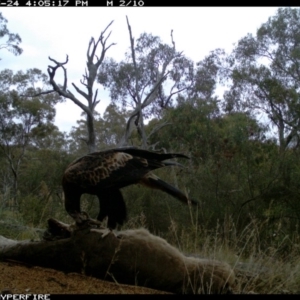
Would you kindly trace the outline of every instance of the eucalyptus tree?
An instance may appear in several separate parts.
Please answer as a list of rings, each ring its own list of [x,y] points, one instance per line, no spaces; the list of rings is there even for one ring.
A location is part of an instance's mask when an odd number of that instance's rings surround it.
[[[30,69],[25,72],[21,71],[14,73],[10,70],[6,69],[0,72],[0,150],[1,156],[5,158],[6,164],[1,165],[1,172],[5,181],[5,188],[2,183],[2,189],[7,189],[8,184],[12,191],[13,207],[18,207],[17,197],[18,181],[20,174],[20,168],[29,147],[36,147],[34,141],[38,135],[44,135],[55,128],[53,124],[55,113],[54,105],[61,99],[55,95],[46,94],[36,97],[35,94],[40,94],[48,84],[47,76],[37,69]]]
[[[7,39],[4,43],[0,43],[0,50],[2,49],[6,49],[11,52],[15,55],[19,55],[23,52],[22,48],[20,48],[19,44],[22,42],[21,38],[18,34],[12,33],[11,33],[7,27],[7,19],[3,17],[2,13],[0,11],[0,39],[6,38]]]
[[[151,34],[143,33],[135,42],[128,19],[127,21],[130,43],[130,49],[125,53],[125,57],[120,63],[112,59],[108,59],[101,65],[98,75],[98,82],[109,90],[112,101],[126,109],[129,113],[125,131],[118,144],[120,146],[129,144],[129,139],[136,128],[141,140],[141,146],[148,149],[148,137],[145,130],[145,120],[154,117],[160,116],[161,111],[171,106],[174,96],[185,90],[190,86],[193,76],[193,63],[176,50],[175,43],[173,39],[173,35],[171,30],[171,45],[163,43],[159,37]],[[169,123],[168,122],[158,124],[156,131]]]
[[[225,97],[226,103],[225,108],[227,112],[238,110],[247,110],[253,113],[263,113],[269,120],[272,125],[276,127],[278,134],[278,139],[281,152],[291,145],[299,147],[300,139],[299,133],[300,127],[300,13],[300,9],[284,8],[280,8],[275,16],[270,17],[267,22],[261,25],[255,35],[249,34],[240,40],[232,53],[228,58],[228,66],[227,73],[232,82],[231,89],[225,93]]]

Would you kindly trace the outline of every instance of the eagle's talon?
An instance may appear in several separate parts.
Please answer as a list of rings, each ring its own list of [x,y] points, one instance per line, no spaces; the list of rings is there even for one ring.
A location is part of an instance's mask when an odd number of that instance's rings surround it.
[[[70,215],[74,220],[76,224],[80,226],[81,224],[82,226],[83,222],[84,224],[87,218],[87,214],[85,213],[80,213],[76,212],[74,213],[70,213]],[[85,215],[86,218],[82,217]]]
[[[90,220],[89,214],[85,211],[81,211],[81,213],[80,214],[85,217],[85,220]]]
[[[102,224],[101,222],[90,218],[90,219],[87,220],[87,223],[92,227],[93,226],[97,226],[95,227],[99,228],[103,225]]]
[[[95,227],[97,228],[101,226],[102,224],[100,221],[90,218],[88,214],[84,211],[80,212],[82,213],[77,213],[71,214],[71,215],[75,221],[77,227],[81,228],[90,227]]]
[[[113,230],[109,228],[103,228],[101,229],[91,229],[91,232],[98,232],[102,233],[102,234],[101,238],[103,239],[104,238],[110,234],[113,234],[116,238],[117,236]]]

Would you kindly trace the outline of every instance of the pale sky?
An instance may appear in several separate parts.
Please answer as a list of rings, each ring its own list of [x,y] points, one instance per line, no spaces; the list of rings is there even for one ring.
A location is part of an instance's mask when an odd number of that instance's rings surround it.
[[[28,7],[1,7],[0,11],[8,21],[7,25],[10,32],[19,34],[22,39],[21,47],[25,51],[19,56],[15,56],[4,49],[0,51],[0,59],[1,70],[6,68],[16,71],[20,70],[25,71],[31,68],[38,68],[47,74],[47,66],[52,63],[48,60],[48,55],[59,61],[64,61],[68,53],[69,61],[67,65],[69,84],[70,90],[72,81],[81,87],[79,81],[84,73],[86,61],[86,53],[89,40],[93,36],[96,40],[104,28],[114,19],[111,29],[112,33],[107,43],[117,43],[107,51],[107,57],[111,57],[118,61],[123,59],[125,52],[129,46],[129,37],[126,20],[127,14],[132,29],[133,37],[138,38],[141,33],[146,32],[158,36],[166,43],[170,43],[170,33],[172,29],[177,50],[182,51],[189,58],[196,62],[200,61],[213,50],[217,48],[223,48],[229,53],[235,43],[248,33],[255,34],[256,30],[272,16],[276,14],[278,7],[123,7],[61,7],[57,8],[51,7],[38,8]],[[64,103],[58,104],[55,123],[61,131],[69,131],[80,117],[81,110],[72,101],[68,100]],[[107,93],[101,93],[101,86],[98,85],[99,91],[98,97],[102,100],[96,110],[102,114],[110,101]],[[5,42],[2,38],[0,43]]]

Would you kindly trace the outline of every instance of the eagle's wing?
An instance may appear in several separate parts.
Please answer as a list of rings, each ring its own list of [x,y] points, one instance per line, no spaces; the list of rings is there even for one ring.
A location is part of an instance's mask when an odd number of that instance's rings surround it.
[[[189,157],[183,154],[179,153],[163,153],[155,151],[152,151],[141,149],[134,147],[127,147],[123,148],[120,148],[116,150],[130,154],[134,156],[142,157],[149,160],[163,161],[169,159],[178,157],[182,158],[186,158],[189,159]]]
[[[148,159],[141,157],[132,155],[128,153],[117,151],[105,151],[103,152],[98,152],[92,153],[78,159],[69,165],[64,174],[64,180],[75,185],[78,185],[82,188],[96,187],[109,188],[113,186],[120,188],[138,182],[145,174],[154,169],[162,167],[170,164],[170,162],[166,163],[153,159]]]
[[[185,194],[181,191],[173,186],[162,180],[158,177],[152,173],[148,173],[141,179],[139,183],[143,185],[154,189],[158,189],[165,192],[181,201],[182,202],[187,204],[192,203],[190,204],[196,205],[199,203],[193,199],[190,198]]]

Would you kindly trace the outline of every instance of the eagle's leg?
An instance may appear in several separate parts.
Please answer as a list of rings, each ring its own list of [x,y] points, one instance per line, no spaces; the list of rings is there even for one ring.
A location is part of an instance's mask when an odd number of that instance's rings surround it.
[[[72,186],[68,186],[66,183],[63,187],[64,188],[65,200],[65,208],[68,213],[74,220],[77,226],[82,228],[88,226],[95,226],[100,227],[101,223],[100,222],[89,217],[89,216],[85,211],[81,211],[80,206],[80,200],[82,193]]]
[[[100,210],[99,214],[97,218],[99,221],[103,221],[108,216],[107,227],[110,229],[115,229],[119,223],[121,226],[126,219],[126,207],[121,191],[118,189],[102,189],[97,195],[99,202],[100,206]]]

